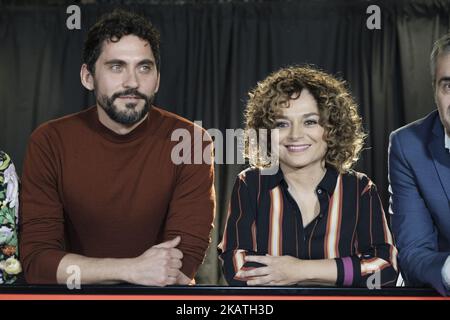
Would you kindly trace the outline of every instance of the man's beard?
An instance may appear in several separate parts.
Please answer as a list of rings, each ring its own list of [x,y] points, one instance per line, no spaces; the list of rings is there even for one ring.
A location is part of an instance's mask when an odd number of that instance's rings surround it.
[[[112,120],[118,123],[125,125],[132,125],[140,121],[147,115],[148,111],[154,100],[154,95],[148,96],[140,92],[135,89],[129,89],[124,91],[115,93],[110,97],[106,95],[96,95],[97,102],[103,109]],[[121,96],[127,96],[132,95],[144,100],[144,104],[143,108],[139,111],[135,110],[137,103],[126,103],[126,111],[120,111],[118,107],[114,103],[115,99],[119,98]]]

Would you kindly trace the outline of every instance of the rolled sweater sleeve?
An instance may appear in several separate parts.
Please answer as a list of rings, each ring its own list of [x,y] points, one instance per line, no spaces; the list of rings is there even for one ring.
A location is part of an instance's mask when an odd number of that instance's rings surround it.
[[[371,287],[375,288],[378,286],[395,286],[396,280],[398,275],[397,262],[397,251],[382,205],[381,200],[374,184],[365,177],[360,198],[360,208],[356,233],[357,246],[356,254],[348,257],[341,257],[336,259],[338,273],[337,286]]]
[[[58,191],[58,173],[60,169],[54,148],[50,142],[50,137],[48,133],[49,127],[45,125],[36,130],[32,135],[28,144],[23,168],[22,181],[22,187],[20,195],[21,216],[20,223],[20,239],[21,261],[23,265],[25,278],[28,283],[37,284],[52,284],[57,283],[56,275],[58,266],[65,253],[64,248],[64,219],[63,208]]]
[[[177,178],[168,213],[164,230],[164,241],[172,239],[177,236],[181,236],[181,242],[178,247],[183,253],[182,266],[181,271],[190,278],[193,278],[198,268],[203,261],[210,242],[210,235],[213,225],[215,209],[214,169],[212,153],[213,144],[211,138],[207,141],[199,143],[202,148],[201,153],[204,157],[201,164],[190,163],[180,164],[177,168]]]

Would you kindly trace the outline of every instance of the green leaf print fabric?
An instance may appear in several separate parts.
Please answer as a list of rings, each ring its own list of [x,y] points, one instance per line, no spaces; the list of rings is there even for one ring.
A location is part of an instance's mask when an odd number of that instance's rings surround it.
[[[19,205],[18,201],[19,183],[15,168],[10,158],[7,154],[0,150],[0,284],[11,284],[17,279],[17,275],[22,271],[19,260],[17,227],[18,225],[18,213]]]

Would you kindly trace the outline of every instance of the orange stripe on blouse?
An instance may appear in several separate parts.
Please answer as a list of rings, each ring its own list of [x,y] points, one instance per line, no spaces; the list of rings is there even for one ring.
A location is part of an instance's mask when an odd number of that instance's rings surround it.
[[[362,197],[370,188],[371,188],[373,184],[371,180],[369,180],[368,184],[366,186],[363,190],[361,194]]]
[[[252,237],[253,251],[257,252],[257,234],[256,223],[254,220],[251,227]]]
[[[278,256],[282,254],[281,250],[282,246],[282,197],[280,188],[276,187],[270,191],[271,204],[270,213],[270,219],[269,236],[268,251],[269,255]]]
[[[236,221],[235,229],[236,231],[236,248],[239,248],[239,233],[238,226],[239,222],[242,217],[242,209],[241,204],[240,193],[241,181],[239,182],[238,193],[237,191],[238,195],[239,211],[239,216],[237,220]]]
[[[342,180],[339,185],[340,185],[339,192],[339,197],[338,214],[337,221],[336,236],[335,249],[336,257],[338,257],[340,256],[339,249],[340,229],[341,231],[342,216],[343,196],[343,185]]]
[[[341,186],[342,182],[342,175],[339,175],[337,181],[335,189],[332,197],[330,201],[329,214],[327,224],[327,233],[325,241],[325,258],[332,259],[338,257],[338,250],[337,252],[340,219],[342,202],[342,190]]]

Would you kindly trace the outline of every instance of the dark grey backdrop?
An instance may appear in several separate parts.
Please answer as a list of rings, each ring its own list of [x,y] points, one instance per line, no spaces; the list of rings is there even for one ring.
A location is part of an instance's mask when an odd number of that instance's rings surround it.
[[[428,62],[433,41],[449,30],[450,2],[445,0],[385,0],[377,1],[349,0],[343,1],[301,0],[296,1],[178,1],[174,4],[164,1],[133,5],[133,1],[110,1],[116,3],[128,3],[120,7],[141,12],[160,29],[162,37],[161,87],[157,99],[158,105],[192,120],[202,120],[204,127],[221,129],[242,127],[242,115],[248,90],[272,71],[290,64],[311,63],[346,79],[359,105],[369,139],[358,169],[368,174],[378,186],[387,211],[387,150],[389,133],[394,129],[423,116],[434,109]],[[7,5],[0,2],[0,147],[12,156],[20,173],[28,136],[38,125],[48,120],[78,111],[93,104],[93,99],[82,87],[79,80],[80,59],[84,38],[88,29],[102,13],[117,7],[104,1],[100,4],[81,5],[82,30],[69,31],[66,27],[66,5],[12,5],[10,0]],[[224,226],[225,210],[235,174],[242,168],[235,165],[216,165],[217,208],[216,226],[211,247],[204,265],[198,276],[198,283],[221,283],[221,275],[217,260],[216,247]],[[382,17],[381,30],[368,30],[366,26],[367,8],[371,4],[380,5]]]

